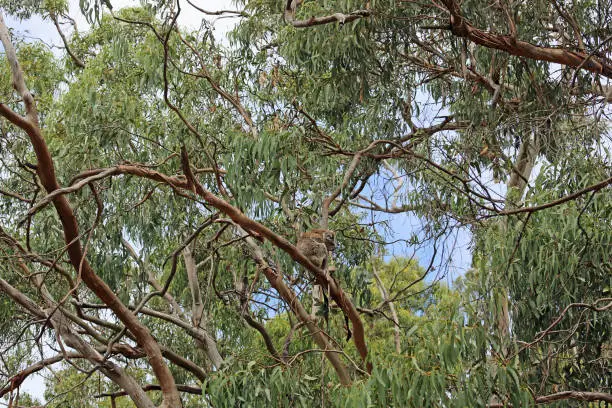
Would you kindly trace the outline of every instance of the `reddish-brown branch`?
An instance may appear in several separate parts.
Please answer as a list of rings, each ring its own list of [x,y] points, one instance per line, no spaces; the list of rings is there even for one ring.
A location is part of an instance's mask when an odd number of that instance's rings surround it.
[[[294,260],[302,265],[313,274],[318,284],[329,289],[330,295],[342,309],[353,325],[353,338],[357,349],[363,361],[366,361],[368,352],[365,340],[365,333],[359,314],[350,300],[344,293],[340,286],[320,268],[311,263],[295,246],[282,236],[278,235],[265,226],[249,218],[237,208],[206,190],[192,175],[186,174],[187,178],[192,179],[196,189],[196,193],[211,205],[224,213],[248,232],[255,232],[267,239],[276,246],[284,251]],[[152,178],[161,181],[169,178],[157,172],[148,169],[138,168],[138,172],[144,177]],[[181,188],[187,188],[188,182],[181,180]],[[131,166],[127,165],[117,166],[126,170],[131,170]],[[183,161],[187,162],[187,154],[183,148]]]
[[[211,205],[229,216],[237,225],[249,232],[253,232],[269,240],[276,246],[288,253],[291,257],[312,272],[318,284],[329,288],[331,296],[344,311],[353,324],[353,338],[357,349],[364,362],[367,357],[367,347],[365,341],[365,332],[359,314],[352,303],[333,279],[327,277],[324,271],[314,265],[298,251],[296,247],[284,238],[276,234],[261,224],[245,216],[240,210],[211,193],[200,184],[192,173],[184,151],[182,169],[188,173],[188,177],[176,176],[169,176],[149,168],[130,164],[124,164],[108,169],[91,170],[84,173],[89,176],[104,172],[107,176],[123,174],[127,174],[149,179],[165,184],[175,189],[190,190],[194,188],[196,194],[200,196]],[[282,278],[271,269],[265,271],[267,278],[271,284],[291,306],[295,307],[297,298],[293,292],[282,282]],[[342,381],[351,382],[347,378]]]
[[[334,301],[342,308],[353,324],[353,338],[357,349],[364,362],[367,357],[367,346],[365,340],[365,332],[359,314],[350,300],[334,280],[330,278],[319,268],[313,264],[298,251],[296,247],[283,237],[278,235],[263,225],[249,218],[238,209],[205,189],[201,184],[194,182],[196,193],[211,205],[226,214],[237,224],[249,232],[254,232],[271,241],[274,245],[283,250],[297,262],[301,264],[314,275],[318,284],[329,288],[330,294]],[[185,177],[169,176],[149,168],[133,165],[117,165],[108,175],[128,174],[146,178],[166,184],[174,188],[189,190],[190,184]],[[96,174],[102,171],[94,170],[87,174]]]
[[[489,48],[501,50],[510,54],[535,60],[546,61],[572,67],[578,69],[582,68],[591,72],[603,75],[608,78],[612,78],[612,64],[598,57],[581,52],[559,48],[543,47],[519,40],[510,35],[501,35],[481,30],[471,25],[463,16],[456,0],[443,0],[444,4],[450,13],[450,31],[456,36],[465,38],[479,45]]]
[[[557,401],[570,399],[582,401],[599,401],[612,402],[612,395],[607,393],[599,392],[571,391],[564,391],[544,396],[535,397],[533,401],[537,404],[545,404]],[[494,408],[511,407],[511,404],[503,403],[496,403],[487,405],[488,408]]]
[[[26,379],[31,375],[43,369],[48,366],[62,361],[66,358],[83,358],[80,353],[69,353],[66,355],[61,354],[40,361],[27,367],[11,377],[9,380],[10,384],[0,390],[0,398],[9,393],[21,385],[25,379]]]
[[[148,356],[152,368],[162,387],[165,406],[181,407],[181,403],[179,395],[176,389],[173,375],[165,363],[159,345],[149,331],[138,319],[120,300],[107,284],[97,275],[85,257],[79,238],[78,224],[72,208],[64,195],[59,195],[53,198],[53,204],[60,219],[63,228],[65,241],[70,262],[76,271],[81,273],[82,280],[95,294],[99,299],[109,306],[116,315],[134,335]],[[27,115],[23,118],[5,105],[0,105],[0,114],[19,127],[27,133],[37,158],[37,174],[48,195],[61,188],[55,174],[54,163],[39,125],[35,101],[27,87],[6,24],[0,14],[0,39],[3,43],[7,59],[10,63],[14,88],[24,101]]]

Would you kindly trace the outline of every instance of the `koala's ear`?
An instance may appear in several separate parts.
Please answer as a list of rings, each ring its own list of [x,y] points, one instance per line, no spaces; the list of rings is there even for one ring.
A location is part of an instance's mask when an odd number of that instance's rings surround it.
[[[331,248],[335,248],[336,245],[335,234],[333,231],[327,231],[324,236],[324,240],[326,245],[328,248],[328,250],[334,250]]]

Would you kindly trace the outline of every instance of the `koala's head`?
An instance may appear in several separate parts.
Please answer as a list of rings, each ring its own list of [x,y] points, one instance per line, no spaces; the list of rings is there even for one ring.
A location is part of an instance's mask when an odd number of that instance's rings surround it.
[[[336,245],[335,238],[335,232],[329,230],[325,230],[323,234],[323,240],[326,247],[328,251],[332,251],[334,250]]]

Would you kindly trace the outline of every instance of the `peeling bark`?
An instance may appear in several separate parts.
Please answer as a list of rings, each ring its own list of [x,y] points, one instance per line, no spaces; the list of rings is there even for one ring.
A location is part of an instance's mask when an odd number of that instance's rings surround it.
[[[443,0],[444,4],[450,13],[450,30],[455,36],[465,38],[481,46],[500,50],[516,56],[525,57],[530,59],[550,62],[578,69],[583,69],[612,79],[612,63],[601,58],[582,52],[559,48],[543,47],[519,40],[511,35],[501,35],[481,30],[471,25],[462,15],[459,4],[454,0]]]

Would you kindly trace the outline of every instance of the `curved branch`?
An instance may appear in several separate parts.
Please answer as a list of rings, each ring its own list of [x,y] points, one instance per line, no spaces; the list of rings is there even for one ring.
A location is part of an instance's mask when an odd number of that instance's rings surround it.
[[[593,185],[589,186],[556,200],[540,205],[500,211],[490,216],[511,215],[521,213],[531,213],[556,206],[575,199],[580,196],[590,192],[595,192],[601,190],[611,184],[612,184],[612,177],[607,179]]]
[[[218,16],[226,14],[234,14],[237,18],[238,16],[243,17],[249,17],[249,14],[244,11],[236,10],[223,10],[209,11],[195,5],[192,1],[188,0],[187,1],[187,3],[194,8],[200,12],[207,15]]]
[[[0,398],[14,390],[18,387],[31,375],[51,365],[62,361],[67,358],[85,358],[79,353],[67,353],[66,355],[60,354],[37,362],[20,371],[9,379],[9,384],[0,390]]]
[[[58,21],[57,16],[53,13],[51,13],[50,16],[61,38],[67,52],[77,66],[81,68],[85,68],[85,63],[74,54],[70,47],[67,39],[62,31]]]
[[[73,209],[64,195],[59,195],[52,200],[61,222],[68,254],[71,264],[90,290],[107,305],[130,331],[134,334],[148,356],[150,364],[163,389],[163,395],[164,403],[169,406],[182,407],[180,397],[176,389],[173,375],[164,361],[159,345],[146,327],[138,319],[121,301],[106,283],[98,276],[85,257],[79,238],[79,228]],[[14,88],[23,99],[26,111],[25,117],[7,111],[8,107],[1,105],[0,113],[9,119],[27,133],[37,158],[37,174],[48,195],[61,188],[56,177],[54,163],[40,127],[34,99],[28,88],[6,25],[0,14],[0,39],[3,44],[11,69]]]
[[[516,355],[528,348],[529,348],[541,341],[544,337],[548,335],[555,326],[559,324],[568,311],[573,308],[584,308],[592,310],[596,312],[600,312],[612,309],[612,298],[602,298],[597,300],[591,304],[583,303],[572,303],[566,306],[562,312],[559,315],[545,330],[541,331],[535,339],[529,343],[524,344],[514,355]],[[609,302],[603,306],[599,307],[596,305],[603,302]]]
[[[113,174],[114,169],[110,168],[97,174],[83,179],[77,183],[69,187],[59,188],[53,191],[42,199],[37,203],[30,208],[27,215],[31,216],[59,196],[62,195],[77,191],[87,185],[93,181],[99,180],[109,176]]]
[[[612,402],[612,395],[607,393],[599,392],[573,391],[563,391],[548,395],[533,398],[536,404],[546,404],[558,401],[571,399],[581,401],[599,401]],[[501,408],[511,406],[513,406],[506,403],[496,403],[487,405],[488,408]]]
[[[465,38],[479,45],[489,48],[497,49],[508,53],[512,55],[529,58],[535,60],[546,61],[585,70],[602,75],[608,78],[612,78],[612,64],[604,59],[581,52],[572,51],[564,49],[538,46],[527,42],[518,40],[511,35],[500,35],[478,29],[470,24],[461,13],[460,7],[456,0],[443,0],[444,4],[450,13],[450,30],[455,36]]]

